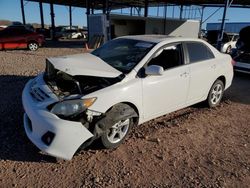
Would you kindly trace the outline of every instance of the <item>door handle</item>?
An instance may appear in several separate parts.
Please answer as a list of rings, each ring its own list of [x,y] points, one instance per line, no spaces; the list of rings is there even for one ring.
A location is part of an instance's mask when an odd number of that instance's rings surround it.
[[[189,73],[187,72],[185,72],[179,75],[182,77],[187,77]]]

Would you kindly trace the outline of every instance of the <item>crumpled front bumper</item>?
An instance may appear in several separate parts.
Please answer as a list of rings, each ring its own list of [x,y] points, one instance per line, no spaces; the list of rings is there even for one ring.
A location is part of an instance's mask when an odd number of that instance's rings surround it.
[[[47,102],[39,102],[34,99],[30,93],[31,89],[32,81],[29,81],[26,85],[23,91],[22,98],[23,106],[25,111],[24,118],[24,125],[25,131],[29,139],[41,150],[53,156],[64,159],[69,160],[73,157],[74,154],[81,145],[83,143],[87,140],[93,136],[93,134],[79,122],[68,121],[61,119],[57,116],[46,109],[46,107],[41,104]],[[50,89],[45,83],[42,78],[38,78],[37,85],[44,90]],[[52,140],[49,144],[45,142],[42,138],[46,133],[51,133],[55,136],[49,139]]]

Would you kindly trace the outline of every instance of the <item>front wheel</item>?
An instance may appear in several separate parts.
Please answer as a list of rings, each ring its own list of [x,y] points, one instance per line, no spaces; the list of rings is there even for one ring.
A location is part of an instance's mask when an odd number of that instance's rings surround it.
[[[224,90],[224,83],[220,80],[216,80],[212,87],[211,88],[208,95],[207,101],[206,101],[209,107],[216,107],[220,102],[223,96]]]
[[[105,130],[104,134],[101,137],[101,141],[105,148],[115,148],[119,146],[124,140],[125,138],[128,134],[132,126],[133,119],[131,118],[127,118],[129,119],[121,120],[120,120],[110,127],[109,129]]]
[[[28,45],[28,49],[32,51],[34,51],[38,50],[39,46],[37,42],[30,42]]]
[[[119,146],[126,138],[130,131],[132,127],[138,123],[138,114],[133,108],[126,104],[122,103],[115,105],[111,110],[106,113],[106,116],[97,123],[97,126],[102,130],[100,136],[100,140],[102,144],[105,148],[115,148]]]

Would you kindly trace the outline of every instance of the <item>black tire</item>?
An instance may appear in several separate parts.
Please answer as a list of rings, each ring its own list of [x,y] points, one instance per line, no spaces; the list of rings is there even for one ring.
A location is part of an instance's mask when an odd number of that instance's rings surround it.
[[[224,91],[224,87],[225,87],[223,82],[220,80],[216,80],[212,86],[209,92],[206,102],[208,106],[208,107],[212,108],[218,106],[223,96]]]
[[[39,46],[39,44],[37,42],[33,41],[32,41],[28,43],[28,48],[29,50],[34,51],[38,50]]]
[[[130,131],[133,126],[133,125],[137,123],[136,119],[138,115],[137,114],[134,110],[133,108],[126,104],[121,104],[114,106],[108,113],[107,111],[106,117],[99,122],[99,126],[101,127],[103,131],[100,137],[100,140],[103,146],[108,149],[115,148],[116,148],[123,143]]]

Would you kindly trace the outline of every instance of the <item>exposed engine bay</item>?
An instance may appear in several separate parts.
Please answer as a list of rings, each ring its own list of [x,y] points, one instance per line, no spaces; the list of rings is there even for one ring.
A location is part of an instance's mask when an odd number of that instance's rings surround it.
[[[47,60],[46,63],[46,68],[44,76],[44,79],[47,84],[57,96],[61,99],[67,97],[71,95],[85,95],[104,88],[114,84],[121,81],[121,80],[126,76],[122,74],[117,77],[113,78],[101,77],[77,75],[73,76],[68,74],[63,71],[55,69],[53,65]]]

